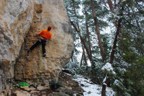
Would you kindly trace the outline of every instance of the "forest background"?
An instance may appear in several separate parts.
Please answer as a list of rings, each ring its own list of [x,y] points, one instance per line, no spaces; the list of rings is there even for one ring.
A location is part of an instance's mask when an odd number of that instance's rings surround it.
[[[90,78],[94,83],[98,84],[103,85],[102,95],[104,96],[106,86],[111,86],[116,93],[116,96],[143,96],[144,92],[144,37],[144,0],[65,0],[65,4],[69,18],[70,18],[70,22],[72,26],[73,37],[75,41],[75,49],[72,56],[71,61],[67,64],[66,68],[73,70],[77,73],[85,76]],[[103,68],[105,66],[112,66],[112,68],[109,67]]]

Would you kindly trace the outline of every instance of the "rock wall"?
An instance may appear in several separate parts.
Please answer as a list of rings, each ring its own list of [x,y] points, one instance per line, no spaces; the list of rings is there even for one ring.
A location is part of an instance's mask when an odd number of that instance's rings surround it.
[[[18,57],[21,46],[28,31],[30,27],[32,20],[33,16],[33,12],[32,7],[34,6],[29,6],[33,4],[32,3],[30,0],[24,1],[26,0],[14,0],[16,1],[10,0],[2,0],[2,3],[0,3],[0,66],[3,70],[6,75],[6,77],[12,77],[14,76],[13,71],[14,71],[12,66],[15,64],[15,59]]]
[[[0,7],[0,83],[4,81],[2,78],[14,78],[20,80],[29,79],[33,80],[34,79],[43,78],[50,79],[57,78],[58,75],[61,70],[62,67],[68,62],[71,55],[71,53],[73,49],[73,41],[70,30],[70,26],[66,11],[64,7],[64,3],[63,0],[1,0]],[[46,57],[42,57],[41,51],[41,46],[40,46],[36,48],[27,56],[26,51],[27,53],[27,49],[31,47],[31,46],[38,38],[35,37],[35,34],[41,30],[46,29],[48,25],[52,26],[52,30],[53,36],[52,40],[47,42],[46,47]],[[4,88],[1,84],[0,89]]]

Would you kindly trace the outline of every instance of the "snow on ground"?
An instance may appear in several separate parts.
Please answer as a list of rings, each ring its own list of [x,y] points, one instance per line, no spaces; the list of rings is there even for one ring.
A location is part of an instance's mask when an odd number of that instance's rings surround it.
[[[88,79],[84,78],[83,76],[77,75],[75,79],[74,80],[78,82],[83,89],[84,91],[83,95],[84,93],[84,96],[101,96],[101,92],[102,86],[98,85],[97,85],[93,83]],[[115,93],[114,92],[112,89],[107,87],[106,90],[106,96],[114,96]]]

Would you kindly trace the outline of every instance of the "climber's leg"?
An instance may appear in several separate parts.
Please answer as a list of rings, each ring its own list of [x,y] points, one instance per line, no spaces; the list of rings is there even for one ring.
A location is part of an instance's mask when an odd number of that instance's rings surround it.
[[[41,41],[42,45],[42,52],[44,58],[46,55],[46,49],[45,48],[46,44],[46,40],[42,39]]]
[[[30,48],[27,52],[27,53],[31,52],[34,48],[41,44],[41,40],[39,40],[35,42]]]

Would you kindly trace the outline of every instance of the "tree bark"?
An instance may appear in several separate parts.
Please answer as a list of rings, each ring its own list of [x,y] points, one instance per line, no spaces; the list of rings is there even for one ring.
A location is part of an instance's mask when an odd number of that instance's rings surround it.
[[[92,47],[91,49],[92,45],[91,47],[90,37],[90,33],[88,27],[89,29],[87,17],[87,12],[85,10],[85,20],[86,24],[85,22],[86,27],[86,31],[88,40],[88,47],[89,51],[88,51],[90,55],[91,60],[90,58],[91,61],[92,59],[92,53],[91,51]]]
[[[95,31],[97,36],[99,48],[100,48],[100,52],[102,59],[103,63],[106,59],[106,56],[105,51],[103,47],[103,44],[101,40],[100,32],[99,27],[98,20],[96,16],[96,13],[94,7],[94,1],[92,0],[91,1],[91,2],[92,16],[94,21],[95,27]]]
[[[78,18],[78,16],[76,11],[75,2],[76,4],[75,0],[72,0],[72,4],[74,9],[73,8],[74,12],[74,16],[75,15],[77,20],[76,21],[76,25],[79,30]]]
[[[101,96],[106,96],[106,85],[107,84],[103,83],[102,88]]]
[[[80,30],[76,27],[74,23],[71,21],[71,23],[74,28],[78,34],[80,38],[82,44],[86,50],[89,60],[92,62],[92,59],[90,53],[89,55],[89,50],[86,45],[85,41],[80,34]]]
[[[115,35],[114,41],[112,49],[110,56],[110,63],[112,64],[114,59],[114,55],[116,51],[116,49],[117,45],[116,47],[117,42],[117,38],[120,32],[122,19],[121,17],[118,21],[116,34]]]
[[[113,5],[111,0],[108,0],[108,4],[111,11],[113,11]]]

